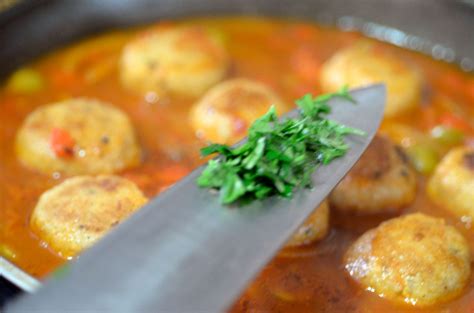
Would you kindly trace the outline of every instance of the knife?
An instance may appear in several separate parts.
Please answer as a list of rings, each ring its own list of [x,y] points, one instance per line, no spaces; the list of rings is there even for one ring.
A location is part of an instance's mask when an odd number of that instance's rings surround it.
[[[338,98],[330,101],[332,111],[330,118],[348,126],[358,128],[366,132],[367,136],[350,136],[346,139],[350,147],[346,155],[318,168],[313,176],[313,188],[297,190],[291,200],[274,197],[242,207],[221,206],[215,194],[196,186],[195,182],[203,168],[199,168],[151,201],[145,206],[113,230],[69,265],[64,275],[49,278],[35,294],[23,296],[9,305],[6,312],[172,312],[180,313],[193,312],[213,313],[225,311],[264,265],[269,261],[304,220],[329,193],[357,161],[372,139],[378,128],[383,115],[386,94],[384,85],[376,85],[350,92],[357,104]],[[297,112],[293,111],[289,114],[295,116]]]

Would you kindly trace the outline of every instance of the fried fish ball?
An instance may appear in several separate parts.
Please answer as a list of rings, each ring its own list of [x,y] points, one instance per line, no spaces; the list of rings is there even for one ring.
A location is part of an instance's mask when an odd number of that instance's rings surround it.
[[[252,122],[267,112],[271,105],[275,105],[278,113],[286,112],[286,106],[273,91],[268,87],[261,83],[247,79],[242,78],[238,78],[222,82],[215,86],[206,93],[193,107],[191,113],[191,122],[198,135],[207,140],[219,143],[233,144],[246,135],[246,131]]]
[[[455,215],[461,217],[467,217],[474,221],[474,148],[470,147],[460,147],[452,150],[445,156],[436,168],[434,173],[429,181],[427,189],[429,195],[433,201],[451,212]]]
[[[385,213],[398,210],[410,204],[414,199],[416,195],[416,178],[414,170],[411,168],[408,160],[401,148],[395,145],[386,137],[377,135],[354,167],[336,187],[329,196],[330,206],[340,211],[364,214]]]
[[[357,44],[338,52],[324,64],[321,73],[321,83],[324,90],[329,92],[338,90],[342,86],[347,85],[352,88],[366,86],[375,83],[385,83],[387,87],[387,103],[385,109],[385,116],[390,117],[395,116],[408,111],[417,106],[421,96],[421,79],[417,72],[412,69],[406,64],[392,55],[378,51],[374,46],[367,44]]]
[[[90,246],[104,235],[110,229],[125,219],[131,214],[145,204],[147,200],[140,190],[129,180],[113,175],[104,175],[96,177],[86,176],[78,176],[69,179],[43,193],[34,209],[30,222],[31,227],[36,234],[55,251],[65,257],[73,256]]]
[[[123,84],[130,89],[140,93],[145,93],[151,91],[155,92],[160,96],[171,93],[189,96],[198,96],[225,77],[229,64],[229,58],[227,52],[217,38],[204,28],[196,26],[176,26],[153,30],[141,35],[126,45],[121,56],[120,67],[120,74]]]
[[[111,173],[140,164],[141,150],[137,141],[133,127],[127,116],[118,109],[100,101],[82,98],[76,98],[39,107],[27,117],[16,136],[16,151],[19,159],[26,166],[46,174],[58,173],[69,175]]]
[[[350,247],[345,256],[345,268],[352,278],[364,287],[391,301],[398,303],[405,303],[421,307],[448,301],[457,296],[462,290],[470,278],[470,255],[468,243],[454,227],[446,225],[443,219],[430,217],[424,214],[416,213],[392,219],[365,233]]]
[[[312,243],[325,237],[328,232],[329,226],[329,207],[327,201],[323,201],[320,205],[306,220],[303,225],[298,228],[297,230],[287,242],[285,247],[294,247],[306,245]]]

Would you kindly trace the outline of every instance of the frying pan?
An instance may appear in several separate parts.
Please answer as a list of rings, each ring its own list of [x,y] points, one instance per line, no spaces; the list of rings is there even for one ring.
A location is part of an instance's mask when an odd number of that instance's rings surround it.
[[[355,1],[333,0],[174,0],[92,0],[72,1],[37,0],[19,2],[8,10],[0,13],[0,79],[4,78],[17,67],[51,50],[99,32],[153,22],[158,20],[189,16],[256,15],[303,19],[329,25],[335,25],[344,30],[359,30],[367,36],[428,54],[435,58],[448,62],[455,62],[465,71],[474,71],[474,0],[453,1],[431,0],[361,0]],[[36,282],[9,263],[3,275],[26,291]]]

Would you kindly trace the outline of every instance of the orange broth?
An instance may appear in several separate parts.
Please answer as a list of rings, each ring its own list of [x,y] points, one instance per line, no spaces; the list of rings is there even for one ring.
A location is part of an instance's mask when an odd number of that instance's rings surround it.
[[[28,65],[44,77],[46,85],[42,90],[29,94],[13,93],[2,86],[0,95],[0,242],[11,251],[6,257],[30,274],[40,278],[53,271],[66,260],[47,247],[29,228],[30,215],[40,194],[65,179],[58,175],[48,176],[36,173],[20,164],[15,155],[13,146],[16,133],[25,117],[36,108],[51,102],[78,96],[95,98],[114,104],[128,114],[134,125],[144,152],[143,163],[138,167],[117,173],[135,182],[151,198],[203,162],[198,155],[199,148],[206,144],[197,138],[189,123],[189,110],[196,99],[174,97],[159,100],[151,94],[138,95],[123,88],[118,77],[118,62],[122,48],[141,29],[112,32],[84,40],[51,53]],[[474,277],[461,296],[449,303],[425,309],[397,306],[358,286],[345,274],[341,258],[349,245],[361,234],[391,216],[346,216],[332,212],[330,234],[321,242],[301,248],[282,250],[247,289],[230,310],[234,312],[474,312]],[[214,29],[224,43],[232,59],[232,67],[228,77],[245,77],[258,80],[270,86],[288,103],[308,92],[320,94],[318,78],[321,65],[335,52],[362,39],[362,35],[355,32],[346,32],[302,22],[248,17],[228,17],[224,18],[206,18],[166,22],[167,24],[182,23],[198,24]],[[464,73],[455,66],[436,61],[427,56],[375,41],[375,45],[383,50],[389,50],[418,70],[423,77],[425,87],[423,100],[414,113],[396,119],[384,121],[383,127],[389,127],[395,123],[409,126],[425,133],[434,126],[449,118],[466,132],[468,142],[473,142],[474,100],[474,78],[472,74]],[[399,214],[418,211],[445,218],[468,238],[474,252],[474,236],[470,225],[459,221],[431,203],[425,193],[425,177],[420,174],[417,200]]]

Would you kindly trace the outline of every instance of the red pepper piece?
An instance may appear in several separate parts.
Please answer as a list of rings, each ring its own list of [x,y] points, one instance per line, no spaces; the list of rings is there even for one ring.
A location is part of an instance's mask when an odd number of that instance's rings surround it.
[[[442,115],[440,119],[440,123],[447,126],[457,129],[466,133],[472,133],[473,129],[473,128],[468,122],[457,116],[449,113],[445,113],[447,114]]]
[[[75,143],[74,139],[70,135],[68,131],[62,128],[53,128],[50,137],[50,145],[52,150],[57,157],[62,158],[72,157],[74,154],[74,150],[73,150]]]

